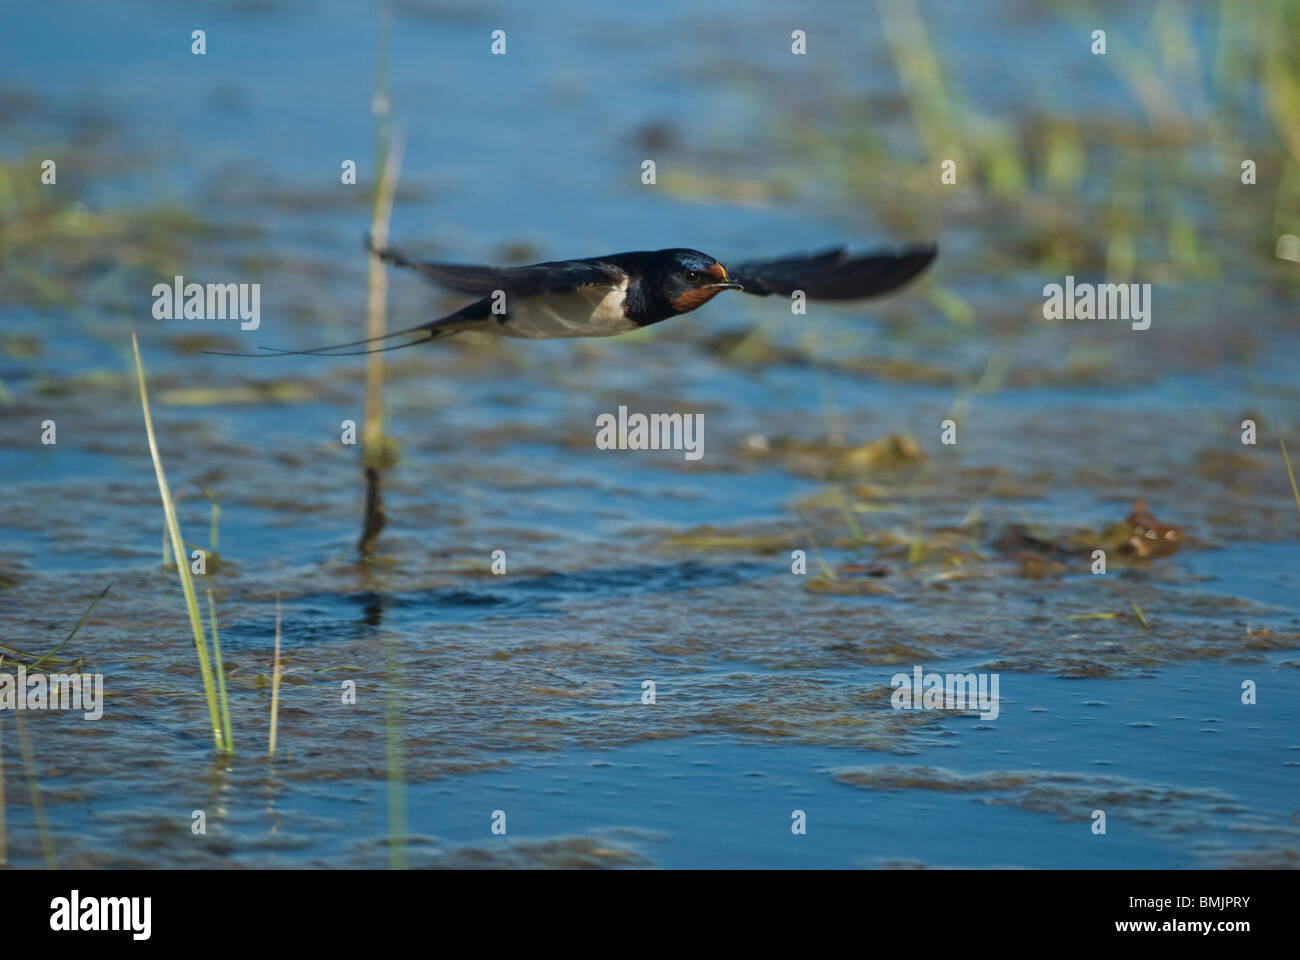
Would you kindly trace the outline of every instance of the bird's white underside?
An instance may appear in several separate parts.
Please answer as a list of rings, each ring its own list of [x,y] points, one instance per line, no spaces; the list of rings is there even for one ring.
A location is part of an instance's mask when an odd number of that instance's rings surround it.
[[[625,277],[618,286],[590,285],[571,293],[515,298],[506,302],[508,320],[503,325],[493,320],[491,330],[501,335],[533,339],[612,336],[636,329],[637,324],[626,318],[623,311],[628,282]]]

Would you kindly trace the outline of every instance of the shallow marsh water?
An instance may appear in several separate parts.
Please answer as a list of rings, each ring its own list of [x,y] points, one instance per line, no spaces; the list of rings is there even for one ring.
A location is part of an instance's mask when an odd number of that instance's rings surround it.
[[[352,339],[363,317],[376,10],[356,5],[204,5],[209,54],[187,52],[193,15],[142,2],[133,18],[93,5],[28,9],[1,68],[0,158],[59,156],[64,242],[9,222],[0,296],[0,643],[39,654],[56,646],[107,582],[114,587],[63,653],[105,674],[105,717],[0,713],[9,865],[46,863],[28,775],[33,774],[59,866],[384,866],[390,863],[389,792],[402,783],[409,866],[1294,866],[1300,856],[1299,516],[1277,441],[1277,424],[1300,454],[1295,264],[1271,258],[1275,234],[1292,222],[1271,191],[1221,197],[1212,164],[1192,147],[1169,148],[1120,82],[1096,67],[1069,20],[1007,4],[918,6],[942,61],[982,108],[1011,126],[1064,117],[1083,131],[1085,170],[1071,190],[1008,197],[972,186],[945,195],[921,150],[880,24],[908,4],[799,10],[815,51],[792,73],[784,5],[630,8],[557,18],[528,3],[397,6],[391,99],[409,140],[392,232],[404,248],[454,260],[532,260],[682,244],[740,258],[824,245],[938,238],[942,252],[932,277],[887,302],[788,314],[787,304],[734,296],[640,334],[608,341],[444,345],[390,355],[386,419],[401,456],[386,478],[387,527],[376,564],[355,562],[362,492],[356,449],[339,444],[339,423],[362,416],[360,360],[217,358],[197,351]],[[207,576],[220,613],[237,754],[214,760],[194,650],[175,575],[161,564],[162,515],[128,360],[130,329],[140,334],[162,454],[189,542],[209,546],[210,493],[220,504],[218,561]],[[1105,268],[1122,219],[1108,207],[1131,152],[1162,170],[1198,241],[1190,261],[1161,201],[1135,196],[1128,230],[1158,305],[1147,332],[1117,321],[1043,321],[1041,286]],[[151,285],[172,275],[262,283],[263,329],[242,335],[236,322],[151,320]],[[918,664],[935,671],[1000,673],[999,717],[893,711],[889,678]],[[596,450],[595,419],[618,409],[704,413],[705,457]],[[1111,549],[1108,575],[1092,577],[1087,549],[1138,500],[1184,537],[1177,552],[1143,561]],[[456,301],[390,272],[390,327],[414,324]],[[276,593],[284,602],[278,757],[265,754]],[[1293,163],[1256,116],[1261,170]],[[1142,37],[1147,18],[1115,7],[1111,35]],[[689,24],[672,44],[642,42],[663,16]],[[362,186],[338,185],[341,160],[357,159]],[[487,56],[491,29],[508,31],[508,56]],[[639,183],[644,157],[658,157],[660,184]],[[1259,421],[1259,444],[1240,444],[1243,418]],[[956,446],[938,442],[945,418],[960,422]],[[808,575],[790,574],[793,549],[808,550]],[[507,576],[489,573],[493,550],[507,551]],[[1198,41],[1216,6],[1194,6]],[[58,444],[39,444],[44,419],[58,423]],[[790,834],[794,809],[807,812],[808,835]],[[1096,808],[1108,811],[1107,837],[1089,829]],[[507,811],[509,835],[490,834],[496,809]],[[340,703],[341,681],[357,682],[356,706]],[[1240,704],[1242,681],[1258,684],[1258,704]],[[207,811],[208,836],[190,832],[195,809]],[[656,680],[657,704],[641,704],[643,680]]]

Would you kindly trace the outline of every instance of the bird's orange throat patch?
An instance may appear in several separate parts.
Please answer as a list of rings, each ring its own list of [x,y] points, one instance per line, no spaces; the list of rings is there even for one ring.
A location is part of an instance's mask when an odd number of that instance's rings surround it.
[[[674,310],[679,314],[689,312],[698,308],[721,292],[723,288],[715,288],[705,287],[697,289],[689,290],[675,298],[672,302]]]

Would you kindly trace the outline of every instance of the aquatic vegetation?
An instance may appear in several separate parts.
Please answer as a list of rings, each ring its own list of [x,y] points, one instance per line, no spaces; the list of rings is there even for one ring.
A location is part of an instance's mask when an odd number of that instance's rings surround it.
[[[7,838],[6,813],[4,760],[3,749],[3,719],[0,717],[0,867],[6,866],[8,858],[7,853]],[[1,665],[4,658],[0,658]]]
[[[478,870],[483,869],[614,869],[653,865],[653,861],[640,850],[624,842],[598,836],[564,836],[515,841],[507,846],[465,846],[429,851],[417,849],[415,866],[420,869]]]
[[[1168,556],[1178,550],[1184,540],[1180,527],[1162,523],[1155,519],[1144,500],[1135,500],[1129,516],[1100,530],[1081,529],[1060,533],[1013,524],[1006,526],[993,543],[995,549],[1022,562],[1062,561],[1090,557],[1097,549],[1121,558],[1151,559]],[[1058,573],[1065,569],[1058,565]]]
[[[1182,834],[1189,832],[1199,820],[1246,813],[1246,808],[1232,796],[1219,789],[1197,789],[1139,782],[1113,776],[1037,770],[1000,770],[970,774],[929,766],[884,765],[836,770],[835,778],[844,783],[875,790],[922,790],[967,793],[979,796],[987,803],[1012,804],[1066,821],[1087,822],[1089,811],[1102,804],[1147,827]]]
[[[1292,492],[1296,502],[1298,510],[1300,508],[1300,488],[1297,488],[1295,476],[1285,445],[1284,439],[1279,429],[1278,438]]]
[[[901,434],[891,434],[868,443],[845,451],[837,457],[829,472],[830,479],[867,474],[880,470],[896,467],[922,459],[925,455],[913,437]]]
[[[1143,612],[1136,599],[1131,601],[1132,608],[1145,630],[1151,628]]]
[[[1148,697],[1207,678],[1200,704],[1258,670],[1294,687],[1296,484],[1288,453],[1239,443],[1235,424],[1294,407],[1295,265],[1279,235],[1300,233],[1294,11],[1279,3],[1092,8],[1069,0],[1040,15],[1045,38],[1105,19],[1114,50],[1085,80],[1036,49],[985,72],[952,36],[963,9],[887,0],[864,10],[868,56],[853,70],[816,70],[833,33],[824,20],[807,62],[730,63],[731,52],[684,50],[682,72],[707,90],[691,123],[659,130],[631,109],[627,148],[520,157],[529,127],[627,106],[622,75],[596,90],[553,76],[496,103],[467,98],[451,51],[431,68],[395,44],[392,91],[436,90],[447,113],[410,112],[410,150],[391,124],[385,25],[369,118],[369,76],[352,85],[348,140],[369,172],[345,188],[311,136],[336,125],[268,85],[264,111],[194,114],[195,121],[251,125],[249,142],[313,144],[251,164],[243,143],[123,168],[117,144],[148,136],[150,119],[107,91],[123,139],[69,150],[65,128],[9,124],[21,151],[0,163],[0,302],[13,329],[0,337],[0,456],[18,479],[0,498],[3,664],[69,662],[68,626],[112,572],[112,618],[96,617],[96,654],[113,657],[115,710],[83,733],[28,719],[41,813],[15,778],[15,729],[1,716],[9,781],[8,859],[18,866],[46,863],[40,833],[52,831],[61,866],[637,866],[682,863],[680,848],[547,823],[506,839],[437,813],[453,806],[493,810],[502,785],[589,806],[594,823],[626,823],[699,800],[681,789],[750,746],[755,770],[718,777],[727,799],[758,784],[774,801],[807,769],[819,804],[854,793],[824,774],[834,764],[919,752],[931,773],[862,779],[877,794],[923,790],[1019,814],[1006,862],[1030,859],[1052,823],[1102,795],[1220,833],[1233,828],[1211,803],[1243,804],[1273,831],[1277,775],[1246,800],[1179,794],[1195,769],[1141,770],[1148,729],[1116,730],[1115,782],[1015,756],[1035,746],[962,717],[898,716],[887,704],[890,672],[940,660],[1007,672],[1003,686],[1050,708],[1089,684],[1149,724]],[[457,301],[388,280],[357,253],[367,224],[375,238],[392,235],[449,259],[532,261],[633,245],[642,232],[763,256],[796,231],[809,248],[837,234],[862,244],[938,236],[944,248],[934,277],[900,300],[776,314],[742,304],[600,344],[464,343],[347,361],[216,362],[197,351],[248,348],[232,332],[170,321],[150,336],[151,372],[111,369],[124,339],[109,328],[140,312],[142,284],[211,258],[266,280],[266,343],[306,344],[395,329]],[[626,403],[633,409],[704,410],[713,441],[701,464],[651,462],[592,448],[593,416]],[[1149,332],[1043,314],[1042,285],[1084,276],[1152,282],[1160,310]],[[156,626],[178,597],[157,568],[156,495],[163,495],[163,556],[208,601],[192,627],[220,762],[196,757],[194,657]],[[234,759],[232,711],[269,708],[268,755]],[[199,783],[219,827],[200,846],[176,815]],[[640,764],[665,771],[655,804],[598,805],[612,790],[647,779]],[[210,581],[186,578],[181,525],[207,528]],[[1230,775],[1290,764],[1286,742],[1259,739]],[[34,163],[56,147],[73,165],[58,191],[32,187]],[[665,153],[656,192],[627,176],[637,152]],[[1280,852],[1237,851],[1238,863],[1287,864],[1295,838],[1269,831]],[[63,447],[33,451],[30,423],[58,417]],[[145,411],[159,493],[142,465],[135,392]],[[737,44],[771,45],[759,18],[729,25]],[[1133,822],[1166,851],[1185,846],[1140,811]],[[363,423],[360,462],[335,431],[344,417]],[[504,111],[490,139],[460,104]],[[1054,731],[1067,757],[1080,745],[1074,715]],[[363,697],[340,705],[339,682],[363,676]],[[55,757],[86,752],[85,770],[55,769]],[[944,864],[948,847],[918,851],[916,863]],[[1258,165],[1259,186],[1239,183],[1244,157]],[[658,707],[640,701],[643,679],[659,682]],[[510,574],[495,576],[486,558],[507,550]],[[945,756],[961,757],[956,787],[940,771]],[[150,410],[175,484],[166,488]],[[572,110],[541,114],[559,88]],[[301,19],[305,47],[330,41]],[[1198,844],[1195,863],[1233,861]],[[358,465],[368,505],[357,528]],[[958,443],[941,441],[943,420],[956,420]],[[1092,572],[1094,549],[1106,550],[1107,575]]]
[[[382,171],[375,187],[370,237],[369,270],[365,335],[368,340],[382,337],[386,330],[387,267],[375,250],[387,247],[389,226],[404,150],[404,134],[391,137],[389,128],[388,47],[392,16],[385,12],[381,21],[375,90],[372,103],[376,121],[376,169]],[[363,559],[369,558],[386,523],[382,502],[382,472],[396,462],[396,445],[383,432],[384,359],[382,353],[372,352],[366,356],[365,402],[362,445],[363,472],[366,480],[365,515],[358,550]]]
[[[268,742],[268,756],[274,757],[276,748],[278,716],[279,712],[279,692],[282,674],[281,669],[281,621],[280,600],[277,593],[276,602],[276,611],[274,657],[272,671],[270,716]]]
[[[72,640],[90,616],[100,601],[112,589],[112,582],[92,600],[67,636],[51,650],[42,655],[29,654],[8,645],[0,644],[0,650],[11,656],[30,670],[34,670],[48,661],[67,664],[80,663],[80,658],[74,661],[57,657],[58,652]],[[0,657],[0,663],[4,659]]]
[[[22,712],[15,712],[14,717],[24,773],[28,789],[29,800],[36,826],[44,865],[48,869],[57,869],[57,861],[38,777],[36,756],[26,726],[27,720]]]
[[[125,276],[139,271],[152,276],[169,276],[178,269],[186,245],[192,240],[214,235],[213,228],[191,211],[174,204],[140,208],[93,209],[80,199],[72,185],[51,191],[31,172],[41,170],[40,157],[27,156],[11,161],[0,161],[0,250],[5,260],[5,273],[0,279],[0,302],[64,308],[85,314],[88,296],[121,305]],[[115,265],[105,273],[105,261]]]
[[[212,636],[215,672],[217,678],[220,710],[222,737],[222,745],[226,754],[234,754],[232,723],[231,724],[226,685],[226,677],[222,659],[216,610],[212,592],[209,588],[206,592],[208,602],[209,622]],[[215,517],[213,539],[215,544]]]
[[[174,504],[162,465],[153,426],[143,368],[136,336],[132,333],[132,348],[134,353],[138,388],[150,451],[154,466],[172,550],[192,630],[208,707],[215,747],[218,753],[223,752],[228,738],[223,737],[203,623],[198,608],[195,590]]]

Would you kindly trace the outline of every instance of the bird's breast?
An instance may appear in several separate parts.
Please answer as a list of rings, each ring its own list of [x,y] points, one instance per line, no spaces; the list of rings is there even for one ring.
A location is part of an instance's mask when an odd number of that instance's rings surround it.
[[[506,304],[507,312],[499,332],[509,336],[533,339],[612,336],[635,329],[638,325],[627,317],[625,308],[628,282],[625,277],[618,285],[590,285],[569,293],[507,298]]]

